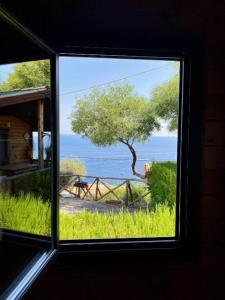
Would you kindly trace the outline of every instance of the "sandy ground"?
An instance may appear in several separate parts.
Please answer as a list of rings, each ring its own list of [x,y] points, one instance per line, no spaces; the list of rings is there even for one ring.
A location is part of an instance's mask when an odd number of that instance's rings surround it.
[[[81,199],[74,197],[66,196],[68,197],[61,197],[60,200],[60,211],[61,211],[67,214],[73,214],[78,213],[84,210],[92,212],[96,211],[104,213],[105,212],[111,212],[109,211],[118,212],[122,207],[122,205],[113,205],[101,203],[94,201],[81,200]]]

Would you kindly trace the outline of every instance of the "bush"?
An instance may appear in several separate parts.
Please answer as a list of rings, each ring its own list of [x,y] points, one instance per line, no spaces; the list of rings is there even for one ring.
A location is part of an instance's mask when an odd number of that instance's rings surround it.
[[[131,186],[132,192],[132,198],[129,192],[128,197],[128,203],[131,202],[135,201],[139,196],[139,194],[143,196],[148,192],[148,188],[144,185],[140,184],[132,184],[132,188]],[[113,192],[124,202],[126,202],[126,186],[122,186],[117,189]],[[103,202],[119,200],[111,193],[108,194],[99,201]],[[150,201],[150,194],[149,194],[145,196],[141,202],[141,198],[136,204],[136,206],[140,204],[141,205],[145,205],[149,203]],[[110,188],[114,188],[113,184]]]
[[[86,169],[84,163],[82,162],[78,159],[65,159],[60,162],[60,186],[65,186],[74,176],[75,175],[85,175],[86,173]],[[64,176],[61,176],[62,175]]]
[[[132,197],[130,193],[128,195],[128,203],[131,202],[135,201],[139,196],[139,194],[143,196],[148,192],[147,187],[143,185],[139,184],[132,184],[131,191],[132,189]],[[118,188],[118,192],[117,193],[120,198],[125,202],[126,202],[126,187],[124,186],[120,187],[122,188]],[[137,204],[139,203],[144,204],[149,202],[150,200],[150,194],[148,194],[148,195],[144,197],[142,201],[140,200]]]
[[[35,197],[39,197],[43,199],[43,201],[50,201],[51,197],[51,168],[46,168],[48,169],[38,170],[29,174],[29,173],[18,178],[14,180],[14,191],[15,195],[19,195],[22,192],[26,194],[26,193],[30,193],[34,195]]]
[[[147,181],[149,189],[151,193],[151,198],[150,207],[154,209],[155,209],[156,205],[159,204],[166,204],[171,209],[173,208],[176,202],[176,163],[172,162],[153,162],[150,169],[147,173]]]

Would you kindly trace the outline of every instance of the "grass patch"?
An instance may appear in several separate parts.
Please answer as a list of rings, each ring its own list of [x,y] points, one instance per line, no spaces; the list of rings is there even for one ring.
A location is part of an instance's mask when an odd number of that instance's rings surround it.
[[[8,229],[30,233],[43,235],[48,236],[50,235],[51,225],[51,211],[49,203],[45,202],[44,204],[40,197],[36,197],[29,193],[24,193],[17,196],[13,196],[6,193],[0,193],[0,227],[3,228]]]
[[[72,216],[66,215],[62,213],[60,215],[60,239],[90,239],[113,238],[127,238],[150,237],[171,237],[175,235],[175,212],[170,213],[169,207],[163,206],[158,206],[154,212],[144,211],[140,210],[132,213],[121,211],[118,213],[103,213],[95,212],[93,213],[85,211]]]
[[[171,237],[175,235],[175,210],[170,211],[168,207],[164,205],[158,205],[154,212],[139,210],[134,212],[120,211],[119,213],[113,212],[108,213],[90,212],[86,211],[73,215],[67,215],[60,212],[60,239],[90,239],[113,238],[126,238],[149,237]],[[35,197],[31,194],[22,194],[16,197],[8,194],[0,194],[0,227],[14,230],[43,235],[50,235],[50,227],[51,211],[49,203],[44,203],[40,197]]]

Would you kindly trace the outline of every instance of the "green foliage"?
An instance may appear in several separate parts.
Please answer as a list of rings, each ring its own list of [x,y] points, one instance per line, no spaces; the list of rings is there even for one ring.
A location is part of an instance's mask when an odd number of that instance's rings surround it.
[[[14,191],[16,195],[19,195],[21,192],[26,193],[30,193],[34,195],[34,197],[39,197],[43,199],[43,201],[50,201],[51,197],[51,172],[50,168],[49,168],[42,170],[43,171],[38,170],[29,174],[29,173],[18,178],[14,180],[13,185],[14,183]]]
[[[49,203],[43,203],[42,198],[40,197],[36,197],[29,193],[22,193],[17,196],[13,196],[6,193],[0,193],[0,227],[2,228],[20,231],[36,234],[45,235],[49,236],[51,231],[51,208]]]
[[[154,162],[156,163],[152,163],[150,170],[147,174],[147,178],[148,184],[151,194],[151,200],[150,205],[154,210],[156,206],[156,205],[160,204],[167,205],[171,209],[175,206],[176,200],[176,163],[172,162]]]
[[[179,77],[178,68],[176,69],[176,73],[168,82],[161,84],[157,85],[153,90],[151,96],[152,101],[151,102],[157,116],[169,122],[169,126],[168,127],[170,131],[177,129],[178,123],[178,119],[179,107],[178,102],[179,104]]]
[[[19,63],[14,66],[13,72],[9,74],[8,78],[2,83],[0,85],[0,91],[6,91],[10,90],[19,89],[39,87],[44,87],[42,86],[49,87],[50,85],[50,65],[48,60],[40,60],[38,61],[33,61],[29,62]]]
[[[143,142],[150,136],[154,129],[159,128],[159,124],[157,123],[149,101],[145,98],[140,96],[134,92],[133,86],[127,83],[116,86],[110,86],[104,89],[100,89],[96,88],[86,95],[76,101],[76,105],[71,115],[72,130],[77,133],[85,137],[88,137],[95,145],[108,146],[122,141],[131,142],[136,141]]]
[[[65,159],[61,161],[60,162],[60,186],[65,186],[74,176],[75,175],[85,175],[86,173],[86,169],[84,163],[82,162],[78,159]]]
[[[170,211],[167,206],[158,205],[153,213],[147,210],[141,210],[130,213],[122,210],[118,213],[113,212],[107,213],[92,212],[84,211],[71,216],[60,213],[60,239],[83,239],[106,238],[122,238],[145,237],[173,237],[175,234],[175,210]],[[0,193],[0,227],[14,230],[43,235],[50,235],[51,225],[51,209],[49,203],[44,203],[40,197],[36,198],[30,194],[21,194],[17,197],[6,194]]]

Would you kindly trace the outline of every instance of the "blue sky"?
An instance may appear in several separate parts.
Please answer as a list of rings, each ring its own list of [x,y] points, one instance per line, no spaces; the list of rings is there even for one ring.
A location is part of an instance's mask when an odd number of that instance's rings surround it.
[[[141,95],[148,97],[150,100],[151,91],[157,84],[165,82],[169,80],[175,71],[173,62],[169,61],[157,60],[112,59],[110,58],[91,58],[69,57],[61,57],[60,62],[60,129],[62,133],[71,133],[70,124],[68,118],[76,101],[76,98],[81,96],[91,90],[87,88],[106,83],[127,77],[125,80],[134,86],[136,91]],[[164,125],[163,128],[157,135],[172,135],[166,129]],[[116,85],[124,81],[123,80],[115,82]],[[107,84],[101,86],[106,88]],[[146,72],[142,74],[138,73]]]
[[[102,86],[106,87],[108,82],[117,80],[116,85],[124,81],[120,79],[127,77],[126,81],[133,85],[138,93],[149,98],[150,99],[152,89],[158,84],[168,81],[174,73],[175,69],[174,68],[173,62],[160,60],[146,60],[99,58],[70,57],[61,57],[60,61],[60,129],[61,133],[71,133],[69,117],[77,97],[80,97],[89,91],[90,91],[90,87],[103,84]],[[12,70],[13,65],[4,65],[0,67],[0,82],[4,80]],[[157,135],[172,135],[167,130],[164,123],[163,128]],[[84,89],[86,91],[79,91]],[[138,74],[143,72],[143,74]]]

